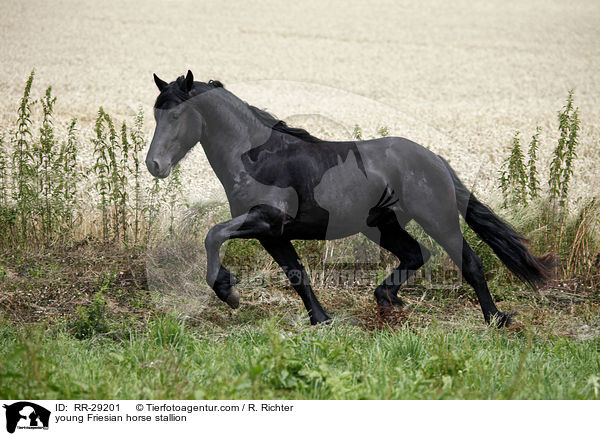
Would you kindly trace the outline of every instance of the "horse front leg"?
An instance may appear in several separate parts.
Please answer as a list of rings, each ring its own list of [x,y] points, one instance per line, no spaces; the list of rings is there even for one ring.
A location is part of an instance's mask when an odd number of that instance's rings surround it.
[[[281,267],[288,278],[292,286],[301,298],[309,315],[310,321],[312,325],[328,321],[330,317],[318,301],[311,287],[309,278],[292,244],[289,240],[281,239],[267,239],[263,238],[258,240],[267,251]]]
[[[236,277],[221,264],[219,253],[222,245],[225,241],[235,238],[257,238],[271,234],[273,226],[257,208],[253,210],[230,220],[216,225],[208,231],[205,241],[205,246],[207,254],[207,267],[206,280],[208,284],[215,292],[218,298],[227,303],[230,307],[235,308],[239,307],[240,295],[238,291],[233,288],[236,282]]]

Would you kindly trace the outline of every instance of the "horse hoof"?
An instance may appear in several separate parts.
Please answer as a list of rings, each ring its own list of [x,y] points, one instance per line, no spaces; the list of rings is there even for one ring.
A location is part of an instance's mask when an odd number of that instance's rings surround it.
[[[507,328],[512,327],[514,321],[514,317],[518,314],[515,310],[510,312],[498,312],[491,321],[495,327],[499,328]]]
[[[317,317],[311,317],[310,320],[311,325],[321,325],[319,324],[327,325],[332,324],[333,320],[330,316],[326,314],[323,314]]]
[[[239,307],[240,299],[240,295],[238,291],[234,289],[232,289],[229,295],[226,300],[226,302],[232,309],[236,309]]]

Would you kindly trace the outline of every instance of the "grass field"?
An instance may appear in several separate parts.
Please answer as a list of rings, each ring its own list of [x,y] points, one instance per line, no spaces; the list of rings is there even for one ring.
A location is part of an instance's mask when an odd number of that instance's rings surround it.
[[[51,251],[23,258],[13,252],[13,259],[2,258],[5,276],[0,282],[3,321],[0,325],[0,398],[245,399],[361,399],[598,399],[600,383],[600,299],[596,282],[567,281],[536,292],[516,283],[494,282],[492,292],[502,310],[518,310],[518,322],[509,329],[497,330],[484,324],[472,290],[466,284],[447,287],[408,286],[401,292],[406,308],[382,319],[378,316],[370,283],[335,286],[314,285],[321,301],[334,317],[331,325],[310,327],[300,301],[283,278],[259,285],[247,276],[239,286],[242,296],[241,308],[233,312],[206,288],[201,273],[190,274],[188,264],[171,273],[175,281],[169,289],[146,282],[144,256],[135,256],[121,247],[89,244],[62,255]],[[251,252],[235,250],[242,257]]]
[[[574,342],[564,338],[544,338],[529,331],[518,333],[466,326],[449,329],[434,325],[425,328],[369,331],[344,323],[294,330],[283,328],[275,317],[249,326],[231,328],[227,332],[187,329],[182,322],[170,317],[160,317],[151,321],[146,332],[122,332],[125,338],[118,342],[105,338],[78,340],[59,328],[16,329],[6,325],[0,327],[2,398],[125,399],[155,398],[202,399],[523,399],[598,399],[600,386],[599,338]]]

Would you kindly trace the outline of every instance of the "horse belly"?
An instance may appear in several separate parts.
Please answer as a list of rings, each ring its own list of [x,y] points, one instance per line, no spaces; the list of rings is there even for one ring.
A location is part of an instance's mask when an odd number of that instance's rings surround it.
[[[385,183],[378,177],[366,172],[358,166],[353,155],[349,154],[348,158],[343,162],[327,171],[323,176],[319,184],[314,188],[314,197],[317,204],[328,213],[328,220],[326,232],[326,239],[337,239],[360,232],[365,229],[369,212],[385,188]]]

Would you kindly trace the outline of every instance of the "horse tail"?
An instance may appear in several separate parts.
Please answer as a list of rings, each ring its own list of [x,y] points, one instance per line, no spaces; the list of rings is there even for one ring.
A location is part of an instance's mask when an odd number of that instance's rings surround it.
[[[454,184],[458,209],[467,223],[485,243],[489,245],[497,256],[507,268],[523,281],[534,287],[541,286],[552,277],[554,268],[557,264],[556,257],[552,254],[548,254],[541,257],[536,257],[527,249],[528,240],[516,232],[512,227],[476,198],[474,194],[466,188],[450,165],[444,159],[440,157],[450,174]]]

